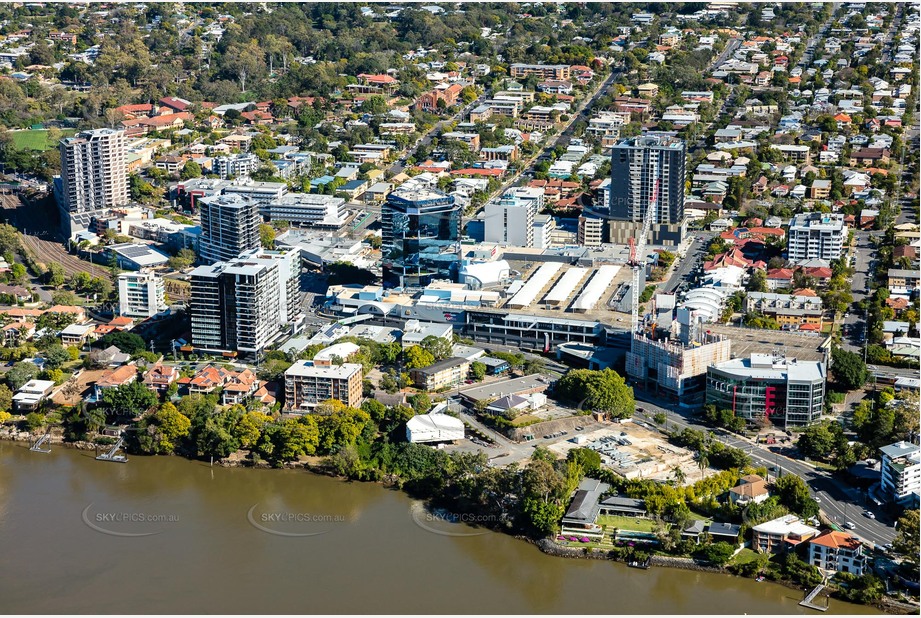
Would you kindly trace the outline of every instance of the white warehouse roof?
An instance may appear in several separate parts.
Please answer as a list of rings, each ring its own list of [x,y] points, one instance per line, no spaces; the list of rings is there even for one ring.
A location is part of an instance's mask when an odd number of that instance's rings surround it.
[[[589,311],[593,309],[598,302],[621,268],[621,265],[603,265],[595,272],[590,281],[573,305],[573,311]]]
[[[551,281],[558,271],[562,268],[563,264],[558,262],[549,262],[542,265],[531,277],[512,299],[506,304],[510,307],[515,308],[523,308],[529,306],[535,299],[538,293]]]
[[[407,422],[406,433],[408,441],[413,443],[438,442],[460,440],[464,438],[464,425],[461,420],[446,414],[433,413],[433,414],[418,415],[412,418]]]
[[[576,286],[584,277],[588,270],[585,268],[574,267],[565,272],[549,292],[545,298],[546,302],[552,304],[559,304],[565,301],[572,293]]]

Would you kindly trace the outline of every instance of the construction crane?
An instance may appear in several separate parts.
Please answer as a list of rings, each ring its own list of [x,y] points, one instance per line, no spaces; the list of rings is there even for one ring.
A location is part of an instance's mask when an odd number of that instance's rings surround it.
[[[646,247],[647,239],[658,209],[659,181],[659,165],[657,160],[653,169],[655,180],[649,202],[643,216],[642,222],[635,239],[630,237],[629,242],[630,251],[628,264],[632,267],[631,312],[631,352],[634,347],[634,336],[639,330],[639,299],[641,294],[640,285],[640,273],[646,266]]]

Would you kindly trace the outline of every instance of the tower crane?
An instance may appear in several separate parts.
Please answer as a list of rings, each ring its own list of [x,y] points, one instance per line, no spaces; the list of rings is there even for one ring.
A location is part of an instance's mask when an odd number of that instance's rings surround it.
[[[630,251],[628,263],[632,268],[631,334],[631,352],[634,347],[634,337],[639,329],[639,298],[641,294],[640,285],[640,273],[646,266],[646,247],[647,239],[658,209],[659,183],[659,164],[657,159],[652,169],[655,179],[651,196],[643,215],[642,223],[636,235],[636,239],[630,237],[629,242]]]

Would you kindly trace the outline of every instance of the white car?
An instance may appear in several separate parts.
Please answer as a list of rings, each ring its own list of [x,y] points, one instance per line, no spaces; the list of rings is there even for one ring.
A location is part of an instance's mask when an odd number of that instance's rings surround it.
[[[856,525],[852,522],[849,521],[845,523],[845,527],[848,529],[852,530],[856,528]]]

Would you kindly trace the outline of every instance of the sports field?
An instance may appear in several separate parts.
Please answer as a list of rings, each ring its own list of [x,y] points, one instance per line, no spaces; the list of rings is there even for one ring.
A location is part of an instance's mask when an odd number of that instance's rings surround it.
[[[13,144],[17,150],[29,150],[42,151],[47,150],[56,146],[56,144],[49,143],[48,136],[48,130],[32,130],[14,131],[10,132]],[[75,134],[73,130],[65,130],[61,133],[66,136]]]

